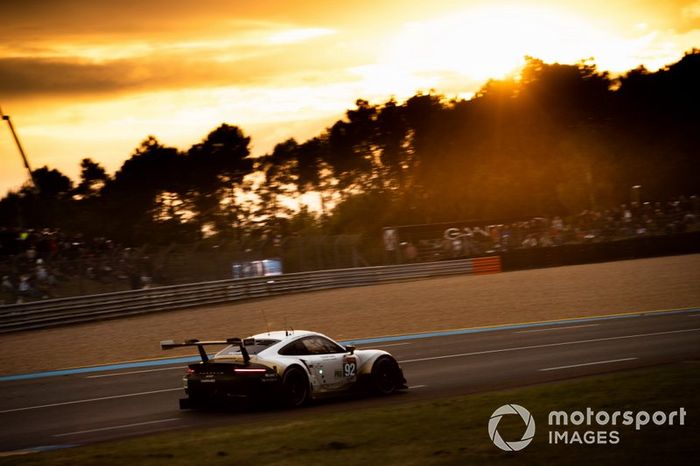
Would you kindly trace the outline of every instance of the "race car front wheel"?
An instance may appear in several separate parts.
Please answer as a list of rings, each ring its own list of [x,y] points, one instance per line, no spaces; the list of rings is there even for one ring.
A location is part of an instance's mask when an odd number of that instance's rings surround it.
[[[285,406],[292,408],[301,406],[307,401],[309,394],[309,386],[306,374],[299,367],[292,367],[286,371],[283,377],[282,383],[284,402]]]
[[[371,370],[370,385],[371,392],[381,395],[388,395],[394,393],[399,387],[399,367],[396,361],[392,357],[384,356],[376,360]]]

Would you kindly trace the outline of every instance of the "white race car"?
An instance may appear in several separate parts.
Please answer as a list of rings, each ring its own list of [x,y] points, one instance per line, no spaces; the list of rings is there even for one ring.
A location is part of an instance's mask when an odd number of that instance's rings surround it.
[[[352,345],[342,346],[324,335],[316,332],[288,330],[263,333],[245,339],[231,338],[221,341],[187,340],[183,342],[161,341],[161,348],[165,350],[185,346],[197,346],[202,361],[189,365],[183,380],[187,397],[180,400],[180,409],[190,409],[213,403],[217,404],[242,398],[252,398],[272,400],[289,407],[301,406],[309,400],[337,394],[360,390],[382,395],[388,395],[407,387],[402,370],[393,356],[383,350],[365,349],[358,350]],[[213,356],[209,356],[204,348],[209,345],[229,345]]]

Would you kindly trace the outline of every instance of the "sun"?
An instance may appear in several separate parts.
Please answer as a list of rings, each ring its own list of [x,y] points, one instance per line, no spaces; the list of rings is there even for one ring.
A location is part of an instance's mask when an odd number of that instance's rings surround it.
[[[491,78],[502,78],[518,70],[524,63],[526,56],[533,56],[548,61],[571,63],[593,58],[600,68],[608,70],[623,70],[636,67],[640,63],[635,53],[644,48],[654,38],[652,33],[632,38],[613,33],[606,25],[562,9],[520,6],[492,6],[465,10],[437,18],[408,23],[391,39],[379,55],[376,66],[361,69],[367,81],[375,85],[383,84],[387,87],[414,89],[432,87],[443,89],[456,81],[484,82]]]

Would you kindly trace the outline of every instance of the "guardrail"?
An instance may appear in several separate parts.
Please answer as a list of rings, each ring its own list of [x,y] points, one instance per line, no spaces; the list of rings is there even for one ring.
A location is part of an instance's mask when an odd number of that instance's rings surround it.
[[[0,333],[12,332],[109,319],[152,312],[165,311],[208,304],[214,304],[300,292],[367,285],[396,281],[460,274],[481,273],[491,273],[500,271],[500,257],[495,257],[478,258],[428,263],[342,269],[296,273],[277,276],[226,280],[160,287],[95,295],[55,299],[28,303],[0,306]]]

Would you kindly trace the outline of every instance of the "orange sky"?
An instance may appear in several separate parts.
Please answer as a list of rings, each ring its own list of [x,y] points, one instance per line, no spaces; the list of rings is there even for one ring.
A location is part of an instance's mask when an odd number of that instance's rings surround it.
[[[0,5],[4,39],[0,45],[0,106],[13,120],[34,168],[49,164],[77,180],[79,159],[90,156],[114,172],[148,134],[154,134],[162,143],[186,149],[223,122],[240,125],[253,139],[253,154],[261,154],[288,137],[309,138],[335,120],[360,97],[379,103],[392,95],[402,100],[419,90],[435,89],[450,96],[469,96],[490,77],[500,77],[516,69],[526,53],[550,61],[572,63],[592,56],[601,69],[621,71],[643,64],[652,70],[678,59],[690,48],[700,46],[700,0],[671,1],[631,0],[485,1],[463,0],[424,1],[356,0],[352,2],[257,0],[217,1],[123,0],[119,2],[96,2],[92,0],[24,0]],[[0,195],[22,184],[27,178],[7,127],[0,128]]]

